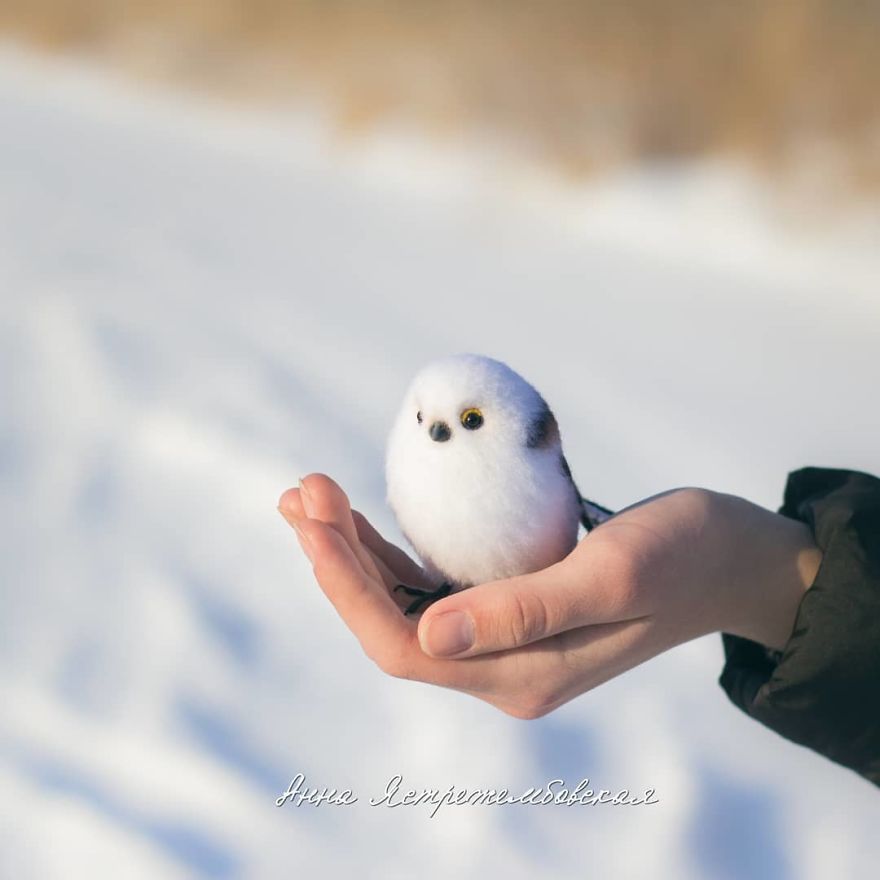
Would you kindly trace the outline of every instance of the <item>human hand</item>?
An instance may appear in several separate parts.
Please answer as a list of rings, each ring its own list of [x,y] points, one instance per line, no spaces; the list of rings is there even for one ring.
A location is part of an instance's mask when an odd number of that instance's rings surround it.
[[[691,487],[664,493],[625,510],[583,538],[564,560],[539,572],[475,586],[439,600],[415,620],[401,614],[405,600],[392,590],[398,583],[427,586],[421,569],[404,551],[384,540],[361,514],[351,509],[344,491],[326,475],[312,474],[281,496],[278,509],[295,530],[323,590],[368,655],[388,674],[465,691],[519,718],[538,718],[578,695],[676,645],[714,631],[731,632],[779,649],[787,641],[800,599],[815,577],[821,557],[806,526],[735,497]]]

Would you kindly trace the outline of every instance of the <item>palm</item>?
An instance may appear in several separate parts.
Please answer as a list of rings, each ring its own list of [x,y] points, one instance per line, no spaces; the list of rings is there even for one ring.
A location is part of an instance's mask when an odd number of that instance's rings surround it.
[[[281,510],[308,535],[317,580],[369,656],[392,676],[412,678],[468,692],[518,716],[534,718],[669,646],[656,641],[653,613],[645,606],[644,593],[631,579],[617,577],[621,559],[651,559],[663,537],[663,512],[645,504],[627,511],[586,537],[563,563],[536,574],[505,581],[516,595],[527,581],[530,592],[522,594],[529,611],[497,620],[497,627],[508,630],[513,643],[530,642],[521,646],[465,659],[447,660],[428,656],[419,644],[419,621],[402,615],[401,608],[408,601],[393,591],[396,584],[428,585],[421,569],[404,551],[383,539],[362,515],[351,510],[344,492],[328,477],[313,475],[306,480],[308,498],[291,489],[282,499]],[[583,568],[602,571],[595,597],[596,612],[590,625],[574,626],[534,642],[521,629],[543,602],[542,594],[557,588]],[[423,617],[437,617],[464,595],[456,594],[436,603]],[[478,601],[500,582],[468,589],[469,596]]]

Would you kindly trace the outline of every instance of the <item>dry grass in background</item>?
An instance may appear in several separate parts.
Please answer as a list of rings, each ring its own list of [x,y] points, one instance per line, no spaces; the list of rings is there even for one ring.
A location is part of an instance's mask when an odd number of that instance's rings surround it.
[[[782,176],[796,176],[801,168],[817,169],[838,187],[880,188],[880,2],[876,0],[755,0],[749,3],[712,0],[623,0],[460,2],[341,0],[284,3],[279,0],[0,0],[0,29],[46,47],[100,54],[137,71],[227,92],[277,99],[318,96],[331,101],[341,131],[356,133],[392,116],[407,119],[442,135],[485,134],[502,137],[527,155],[577,173],[632,159],[675,159],[722,153],[747,155]]]

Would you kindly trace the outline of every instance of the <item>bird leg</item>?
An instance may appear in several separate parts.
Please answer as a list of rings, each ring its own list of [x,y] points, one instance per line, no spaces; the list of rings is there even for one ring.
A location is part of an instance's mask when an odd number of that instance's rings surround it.
[[[450,594],[452,590],[452,584],[445,582],[435,590],[427,590],[400,584],[394,587],[394,591],[402,590],[406,595],[417,597],[404,611],[405,615],[413,614],[436,601]]]

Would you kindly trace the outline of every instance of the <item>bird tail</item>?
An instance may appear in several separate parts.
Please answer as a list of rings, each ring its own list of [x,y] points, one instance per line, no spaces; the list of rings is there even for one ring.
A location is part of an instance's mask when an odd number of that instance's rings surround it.
[[[580,495],[581,511],[581,522],[586,530],[589,531],[605,522],[613,516],[614,512]]]
[[[614,512],[582,496],[574,480],[572,473],[565,456],[561,455],[560,462],[563,473],[568,477],[581,506],[581,514],[580,521],[588,532],[605,522],[613,516]]]

